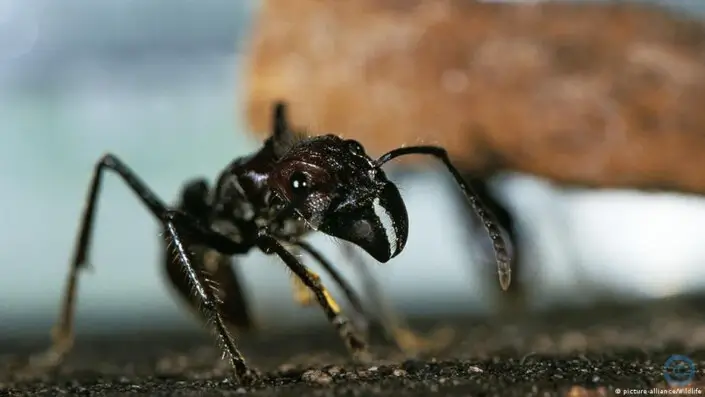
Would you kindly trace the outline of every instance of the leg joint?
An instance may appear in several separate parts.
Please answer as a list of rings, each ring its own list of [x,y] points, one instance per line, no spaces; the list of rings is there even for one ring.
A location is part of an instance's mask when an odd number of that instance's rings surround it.
[[[111,153],[104,153],[100,158],[97,164],[98,164],[99,167],[104,167],[106,166],[112,168],[116,166],[117,164],[121,163],[115,155]]]

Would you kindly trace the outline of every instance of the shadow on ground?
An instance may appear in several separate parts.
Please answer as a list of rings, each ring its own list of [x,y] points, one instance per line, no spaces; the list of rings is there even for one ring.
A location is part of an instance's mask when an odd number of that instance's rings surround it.
[[[663,364],[672,354],[686,354],[698,367],[692,388],[699,384],[705,364],[705,301],[701,298],[683,298],[676,300],[652,302],[629,306],[607,306],[522,316],[503,322],[467,318],[414,320],[414,328],[425,332],[435,325],[451,325],[457,332],[457,339],[449,349],[429,357],[407,359],[388,346],[375,342],[372,348],[378,358],[371,364],[355,365],[349,361],[333,329],[322,328],[243,336],[240,340],[243,352],[265,375],[265,384],[254,388],[243,388],[229,378],[228,366],[221,360],[208,334],[170,331],[150,331],[135,335],[79,335],[74,353],[57,374],[25,374],[18,370],[25,356],[46,346],[47,341],[13,340],[0,343],[0,395],[21,396],[55,396],[59,395],[108,396],[130,395],[135,396],[232,396],[246,394],[261,396],[453,396],[484,395],[488,396],[613,395],[616,389],[668,388],[663,373]]]

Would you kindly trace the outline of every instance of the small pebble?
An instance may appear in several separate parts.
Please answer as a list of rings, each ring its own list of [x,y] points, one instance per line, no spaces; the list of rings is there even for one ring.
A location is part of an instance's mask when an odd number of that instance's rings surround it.
[[[476,366],[470,366],[468,369],[468,373],[480,373],[485,372],[482,369]]]
[[[326,371],[329,375],[334,376],[338,375],[339,374],[343,371],[343,369],[337,366],[332,366],[328,368],[327,367]]]
[[[405,370],[401,369],[396,369],[393,371],[393,375],[397,377],[407,376],[407,372]]]
[[[361,378],[365,378],[369,376],[370,374],[370,372],[365,370],[361,370],[357,372],[358,377]]]
[[[319,370],[308,370],[302,374],[301,379],[309,383],[313,383],[322,385],[326,385],[332,383],[332,377],[329,375]]]

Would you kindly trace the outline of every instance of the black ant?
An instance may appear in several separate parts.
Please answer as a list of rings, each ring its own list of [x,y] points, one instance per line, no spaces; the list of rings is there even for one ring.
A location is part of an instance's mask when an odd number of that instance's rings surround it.
[[[292,245],[308,252],[318,260],[341,286],[357,310],[361,310],[357,297],[329,263],[309,245],[300,240],[311,231],[318,231],[357,245],[382,264],[401,253],[406,244],[409,224],[406,207],[397,187],[387,177],[380,166],[397,157],[412,154],[431,155],[441,160],[453,176],[487,230],[493,242],[501,285],[506,290],[510,282],[510,261],[503,238],[492,216],[464,182],[443,148],[434,146],[405,147],[390,151],[375,160],[368,156],[359,142],[330,135],[307,137],[295,135],[288,126],[283,102],[274,105],[273,134],[255,154],[233,160],[221,173],[214,188],[210,189],[205,180],[194,180],[183,188],[179,205],[172,208],[163,203],[131,169],[114,155],[106,154],[96,164],[71,266],[59,321],[53,330],[52,348],[34,364],[57,366],[73,346],[73,320],[78,271],[86,265],[98,195],[104,171],[109,170],[118,174],[162,224],[166,240],[173,249],[166,258],[168,274],[179,292],[213,324],[222,347],[239,380],[249,383],[259,378],[258,372],[249,367],[228,330],[228,325],[244,327],[252,323],[235,271],[228,258],[246,254],[253,248],[279,256],[296,277],[309,289],[341,336],[353,357],[364,360],[367,356],[367,342],[344,315],[316,274],[303,265],[287,247]],[[185,271],[185,278],[178,274]]]

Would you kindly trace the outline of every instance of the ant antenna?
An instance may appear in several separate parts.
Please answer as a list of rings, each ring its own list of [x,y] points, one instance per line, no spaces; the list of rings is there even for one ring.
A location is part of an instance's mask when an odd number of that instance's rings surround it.
[[[287,118],[286,110],[287,106],[284,101],[279,101],[274,104],[273,117],[273,135],[276,137],[280,137],[284,135],[289,129]]]
[[[458,171],[450,161],[446,150],[437,146],[411,146],[391,150],[374,161],[375,166],[378,168],[389,161],[401,156],[413,154],[429,155],[441,160],[453,176],[463,193],[469,201],[473,209],[482,222],[492,241],[497,264],[499,280],[501,288],[505,291],[508,289],[511,282],[511,258],[506,249],[506,243],[496,221],[491,213],[487,210],[485,206],[480,200],[478,195],[465,182]]]

